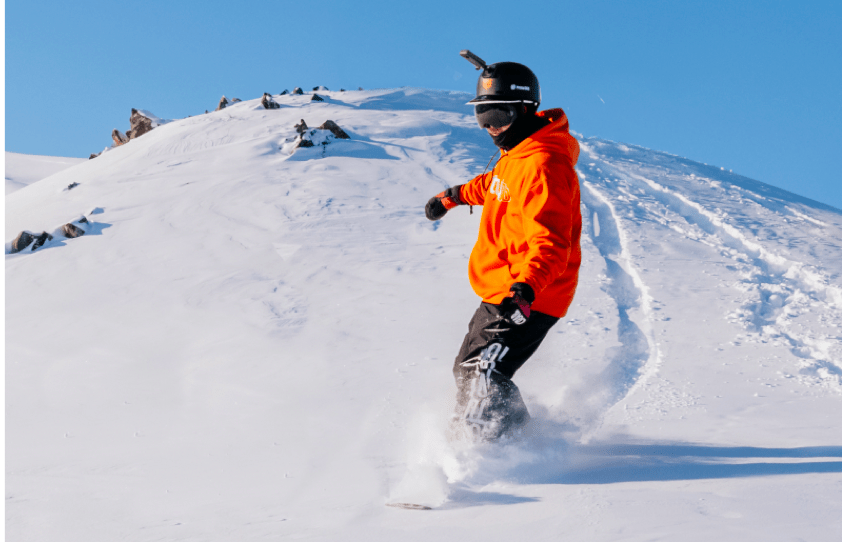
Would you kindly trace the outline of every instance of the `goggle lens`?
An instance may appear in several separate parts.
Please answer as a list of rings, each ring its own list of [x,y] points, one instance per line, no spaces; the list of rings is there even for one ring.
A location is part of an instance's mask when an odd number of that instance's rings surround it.
[[[513,104],[479,104],[475,106],[475,113],[478,123],[481,128],[491,128],[498,129],[509,125],[513,123],[515,119],[517,111]]]

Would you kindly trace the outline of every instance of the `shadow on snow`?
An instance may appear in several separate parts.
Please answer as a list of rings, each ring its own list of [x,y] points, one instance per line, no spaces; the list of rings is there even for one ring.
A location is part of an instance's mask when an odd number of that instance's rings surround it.
[[[842,473],[842,446],[829,446],[786,448],[737,447],[711,446],[677,443],[659,444],[613,444],[569,445],[562,442],[559,446],[567,448],[560,465],[539,461],[516,465],[506,473],[508,478],[520,483],[545,484],[601,484],[733,478],[805,474]]]

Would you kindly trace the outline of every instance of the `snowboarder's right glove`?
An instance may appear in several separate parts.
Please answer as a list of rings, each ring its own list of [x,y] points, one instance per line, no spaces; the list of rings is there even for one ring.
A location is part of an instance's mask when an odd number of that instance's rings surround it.
[[[508,297],[504,298],[500,305],[501,312],[504,318],[516,325],[521,325],[526,323],[531,313],[531,305],[535,299],[534,291],[528,283],[518,282],[511,285]]]
[[[425,210],[426,217],[432,221],[441,219],[450,209],[463,204],[459,197],[461,185],[451,187],[430,199],[426,205]]]

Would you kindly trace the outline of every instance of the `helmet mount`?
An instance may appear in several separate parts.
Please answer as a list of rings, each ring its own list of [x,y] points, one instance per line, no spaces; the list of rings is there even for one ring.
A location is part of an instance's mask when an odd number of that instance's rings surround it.
[[[470,51],[466,49],[460,51],[460,55],[470,62],[475,66],[477,70],[485,69],[487,65],[484,60],[483,60],[476,55]]]

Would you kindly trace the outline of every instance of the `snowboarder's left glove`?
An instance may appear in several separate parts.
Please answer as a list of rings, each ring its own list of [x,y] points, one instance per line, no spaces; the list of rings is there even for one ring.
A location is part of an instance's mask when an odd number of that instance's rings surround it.
[[[531,305],[535,299],[535,294],[530,284],[519,282],[511,285],[509,295],[499,304],[504,318],[516,325],[521,325],[526,323],[531,313]]]
[[[439,220],[451,209],[459,205],[463,204],[459,197],[461,185],[451,187],[430,199],[426,205],[425,210],[426,217],[432,221]]]

